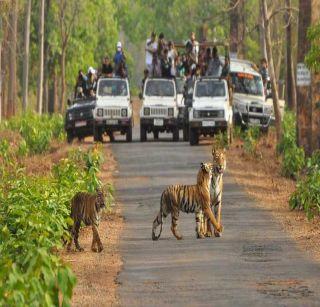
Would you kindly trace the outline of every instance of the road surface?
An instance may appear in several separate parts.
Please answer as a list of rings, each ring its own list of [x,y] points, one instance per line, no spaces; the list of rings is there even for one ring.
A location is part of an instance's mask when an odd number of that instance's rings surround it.
[[[130,144],[122,143],[114,143],[111,148],[118,162],[119,170],[116,180],[116,199],[122,204],[125,221],[125,229],[121,238],[120,249],[123,261],[123,267],[118,278],[119,285],[118,294],[121,306],[320,306],[320,266],[307,257],[305,253],[297,248],[295,244],[272,218],[270,213],[258,208],[254,203],[226,172],[224,179],[224,189],[222,214],[224,230],[222,238],[196,239],[194,215],[180,213],[179,228],[184,237],[183,241],[176,241],[170,230],[170,216],[165,221],[161,239],[155,242],[151,240],[151,225],[159,209],[160,195],[165,186],[176,183],[193,184],[201,161],[210,161],[210,146],[190,147],[188,143],[172,143],[170,138],[166,141],[141,143],[137,141]]]

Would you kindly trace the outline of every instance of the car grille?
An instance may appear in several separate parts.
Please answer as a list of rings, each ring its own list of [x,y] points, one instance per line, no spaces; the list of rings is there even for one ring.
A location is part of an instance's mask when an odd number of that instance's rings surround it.
[[[249,106],[249,112],[258,113],[263,113],[263,109],[262,107],[254,106]]]
[[[104,115],[108,117],[121,117],[121,109],[113,109],[107,108],[109,109],[105,109],[104,113],[105,113]]]
[[[73,112],[73,116],[74,120],[79,120],[91,118],[93,117],[92,110],[93,109],[87,109],[83,110],[77,110]]]
[[[151,114],[151,116],[167,116],[168,110],[167,108],[151,108],[150,112]]]
[[[199,117],[202,118],[217,118],[219,114],[219,111],[217,110],[200,110],[199,113]]]

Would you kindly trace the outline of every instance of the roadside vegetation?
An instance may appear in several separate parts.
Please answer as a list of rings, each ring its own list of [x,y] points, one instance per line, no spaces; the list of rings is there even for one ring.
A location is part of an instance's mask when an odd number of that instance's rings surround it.
[[[27,174],[23,157],[38,154],[44,155],[51,150],[53,143],[65,138],[63,131],[63,122],[61,116],[39,116],[30,113],[22,117],[13,118],[1,126],[0,155],[0,282],[0,305],[16,306],[25,305],[38,305],[40,301],[45,306],[69,305],[76,279],[70,268],[59,258],[59,251],[63,246],[64,242],[69,239],[68,229],[72,222],[69,217],[70,200],[77,191],[95,191],[96,187],[103,185],[98,177],[102,161],[101,148],[94,146],[85,151],[78,149],[73,149],[63,158],[55,164],[50,172],[39,175]]]

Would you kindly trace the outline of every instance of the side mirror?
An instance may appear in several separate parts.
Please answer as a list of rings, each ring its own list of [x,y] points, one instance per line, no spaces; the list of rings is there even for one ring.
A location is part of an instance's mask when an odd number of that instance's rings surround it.
[[[143,98],[143,97],[142,93],[139,93],[139,99],[142,100]]]

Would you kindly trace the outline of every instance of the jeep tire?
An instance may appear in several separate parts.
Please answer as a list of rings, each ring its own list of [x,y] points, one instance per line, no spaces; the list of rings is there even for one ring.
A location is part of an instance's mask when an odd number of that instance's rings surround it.
[[[178,127],[174,127],[172,132],[173,134],[172,138],[173,142],[178,142],[179,140],[179,127],[177,126]]]
[[[101,142],[102,144],[103,140],[103,136],[102,129],[101,127],[94,127],[94,142]]]
[[[198,145],[199,143],[199,135],[196,129],[194,129],[190,128],[189,133],[189,142],[191,146]]]
[[[132,142],[132,128],[131,124],[130,124],[127,130],[126,135],[126,141],[128,142]]]
[[[145,127],[141,124],[140,127],[140,141],[142,142],[146,142],[147,140],[147,132]]]

